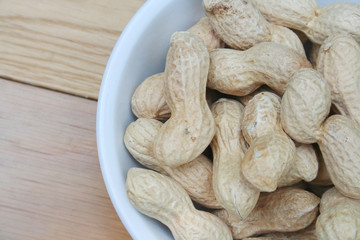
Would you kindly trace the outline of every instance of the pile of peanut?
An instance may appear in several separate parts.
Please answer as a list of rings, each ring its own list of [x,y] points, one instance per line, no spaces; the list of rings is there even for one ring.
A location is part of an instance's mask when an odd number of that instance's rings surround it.
[[[131,168],[128,173],[126,187],[130,202],[142,213],[160,221],[168,227],[176,240],[279,239],[312,239],[327,240],[360,239],[360,4],[341,2],[321,7],[313,0],[202,0],[206,16],[187,31],[177,32],[172,35],[166,61],[165,71],[149,77],[136,89],[132,99],[132,111],[139,118],[129,125],[124,136],[125,145],[133,157],[146,168]],[[311,46],[305,53],[304,45]]]

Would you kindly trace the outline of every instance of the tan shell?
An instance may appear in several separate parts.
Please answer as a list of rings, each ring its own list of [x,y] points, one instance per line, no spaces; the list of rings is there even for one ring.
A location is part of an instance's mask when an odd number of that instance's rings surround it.
[[[124,136],[124,141],[125,145],[133,157],[141,164],[151,169],[158,171],[163,174],[168,175],[178,182],[187,192],[190,196],[192,200],[206,207],[218,209],[223,207],[217,201],[214,193],[212,184],[213,166],[211,161],[205,156],[201,155],[192,161],[177,168],[173,168],[162,166],[160,162],[155,158],[153,156],[153,142],[158,132],[163,124],[159,120],[139,118],[128,126]]]
[[[295,33],[291,30],[285,27],[276,25],[272,25],[272,37],[271,42],[278,43],[289,47],[295,50],[302,55],[305,56],[305,51],[302,43],[297,34]]]
[[[232,240],[231,232],[227,226],[218,218],[212,214],[207,212],[196,210],[190,198],[186,192],[175,180],[151,170],[136,168],[131,168],[128,172],[126,183],[126,191],[131,204],[140,212],[150,217],[157,219],[168,227],[176,240],[201,239],[201,240],[216,239]]]
[[[208,87],[219,91],[225,93],[237,96],[245,96],[257,89],[262,85],[266,84],[277,92],[282,95],[285,91],[290,78],[295,71],[302,68],[311,68],[311,65],[305,57],[293,50],[285,46],[275,43],[266,42],[260,43],[245,51],[241,51],[229,49],[216,49],[210,53],[211,59],[208,80]]]
[[[285,27],[273,25],[267,22],[258,10],[253,6],[251,1],[243,0],[231,0],[227,1],[215,0],[204,0],[203,4],[206,14],[209,18],[212,26],[218,36],[228,45],[235,49],[246,49],[250,48],[256,44],[262,42],[274,42],[285,45],[298,51],[301,55],[306,55],[301,42],[297,35],[289,29],[285,28]]]
[[[243,134],[250,147],[246,152],[243,160],[241,163],[241,170],[245,178],[254,186],[261,191],[271,192],[277,188],[282,176],[288,172],[294,162],[295,156],[295,146],[291,139],[285,134],[280,125],[280,99],[277,95],[266,92],[258,94],[251,100],[245,108],[242,123],[242,128]]]
[[[167,120],[171,116],[171,112],[166,102],[164,92],[164,78],[165,74],[162,72],[151,76],[144,80],[137,88],[134,93],[132,97],[131,106],[133,113],[139,118],[144,118],[162,120]],[[218,91],[210,89],[206,89],[206,99],[209,106],[218,99],[220,94]]]
[[[358,42],[360,42],[360,5],[352,2],[337,2],[321,7],[318,6],[315,0],[304,0],[300,1],[296,0],[252,0],[253,4],[258,8],[266,19],[270,22],[279,25],[303,31],[309,38],[313,42],[320,44],[329,36],[335,34],[350,34]]]
[[[207,47],[208,51],[210,51],[217,48],[221,48],[225,46],[224,42],[218,37],[216,35],[210,23],[210,21],[208,17],[203,17],[193,26],[186,31],[188,31],[193,34],[198,36],[203,39],[204,42]]]
[[[291,138],[300,143],[307,143],[305,144],[315,143],[320,133],[320,127],[323,122],[330,112],[331,102],[330,90],[320,73],[312,69],[301,69],[294,74],[291,79],[281,102],[281,122],[282,126],[286,132]]]
[[[289,170],[281,178],[278,185],[279,187],[292,185],[303,180],[307,182],[314,180],[317,175],[318,169],[318,162],[317,158],[316,153],[312,145],[300,144],[296,147],[295,155],[295,159],[293,164]]]
[[[251,0],[256,8],[259,9],[263,16],[270,22],[279,25],[299,30],[303,30],[306,24],[314,18],[316,13],[315,12],[318,7],[316,0],[261,0]]]
[[[348,116],[356,122],[360,127],[360,50],[360,46],[354,39],[346,35],[336,35],[328,38],[320,48],[317,60],[317,70],[323,74],[325,80],[326,80],[331,91],[332,102],[335,106],[338,112],[342,115]]]
[[[333,115],[326,120],[321,130],[322,134],[318,142],[320,148],[328,171],[332,181],[336,188],[345,196],[352,198],[360,199],[360,130],[351,119],[341,115]]]
[[[311,41],[316,43],[321,44],[325,41],[325,39],[332,35],[341,34],[348,34],[352,36],[360,44],[360,4],[352,2],[341,1],[343,2],[335,2],[331,4],[320,7],[320,9],[316,11],[316,16],[306,25],[306,29],[303,30],[306,35],[311,39]]]
[[[230,214],[224,210],[218,210],[213,213],[219,217],[230,227],[234,239],[240,239],[263,233],[275,232],[284,232],[297,231],[309,226],[316,217],[318,212],[318,206],[320,199],[311,193],[301,189],[281,188],[272,193],[262,193],[255,208],[246,219],[240,219],[235,215]]]
[[[127,127],[124,136],[124,143],[127,149],[134,158],[142,165],[153,170],[166,174],[165,170],[161,166],[160,162],[153,156],[153,151],[152,147],[154,139],[163,124],[163,123],[157,120],[153,119],[140,118],[133,122]]]
[[[313,222],[310,226],[304,229],[297,231],[293,232],[289,232],[279,233],[281,232],[275,233],[271,233],[265,234],[260,237],[255,237],[245,238],[242,240],[284,240],[288,239],[299,240],[318,240],[316,233],[315,226],[315,222]]]
[[[209,63],[209,55],[206,47],[202,39],[188,32],[177,32],[172,36],[166,62],[165,73],[165,95],[166,101],[171,111],[171,118],[163,125],[155,139],[153,148],[154,156],[166,166],[176,167],[191,161],[201,154],[210,143],[215,133],[215,123],[212,115],[206,100],[206,86]]]
[[[241,146],[240,139],[241,131],[240,120],[243,113],[243,106],[235,100],[233,100],[222,98],[213,104],[211,108],[216,124],[216,132],[211,144],[213,155],[213,186],[216,198],[225,209],[233,214],[237,215],[241,218],[246,218],[254,208],[261,193],[249,183],[242,175],[240,167],[240,164],[244,157],[244,153]]]
[[[165,120],[169,118],[171,114],[168,106],[164,97],[164,83],[163,85],[164,77],[164,73],[158,73],[147,78],[138,86],[134,93],[132,97],[131,106],[133,113],[139,118],[147,118],[151,119],[152,118],[160,120]]]
[[[227,1],[217,0],[203,0],[203,4],[206,15],[209,17],[211,24],[217,35],[228,45],[236,49],[247,49],[260,42],[267,42],[271,41],[271,24],[266,21],[261,14],[250,2],[242,0],[231,0]]]
[[[320,213],[321,213],[316,222],[316,232],[319,240],[327,240],[360,239],[360,201],[352,199],[345,197],[341,194],[334,188],[333,188],[325,192],[321,200],[320,209]]]

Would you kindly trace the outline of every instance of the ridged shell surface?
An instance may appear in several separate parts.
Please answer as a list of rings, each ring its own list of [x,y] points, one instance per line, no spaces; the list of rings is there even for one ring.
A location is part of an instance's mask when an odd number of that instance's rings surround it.
[[[165,165],[172,167],[176,167],[191,161],[201,154],[210,143],[215,133],[215,125],[214,120],[206,100],[206,86],[209,64],[209,55],[206,47],[202,39],[188,32],[177,32],[172,36],[166,62],[165,73],[165,99],[171,111],[171,117],[163,126],[160,130],[154,142],[154,156]]]
[[[342,115],[331,115],[325,122],[322,128],[322,133],[318,143],[322,153],[326,167],[329,173],[331,179],[336,188],[344,195],[351,198],[360,199],[360,130],[352,120]]]
[[[203,240],[214,239],[223,240],[232,240],[231,233],[228,227],[218,218],[210,213],[202,211],[196,210],[192,203],[190,198],[184,189],[174,180],[169,177],[162,175],[151,170],[136,168],[131,168],[128,173],[126,183],[126,191],[130,201],[135,208],[147,216],[157,219],[168,227],[176,240],[186,240],[190,239]]]
[[[320,133],[320,128],[323,122],[330,112],[331,102],[331,98],[330,91],[325,80],[320,73],[312,69],[301,69],[292,76],[287,89],[281,101],[281,123],[285,131],[291,138],[300,143],[307,143],[305,144],[315,143]]]
[[[317,70],[323,74],[325,80],[326,80],[331,91],[332,102],[340,114],[350,117],[352,119],[360,126],[360,46],[353,38],[347,35],[334,35],[325,40],[324,44],[320,48],[317,60]]]
[[[249,183],[244,177],[241,172],[240,165],[244,155],[241,145],[241,119],[243,112],[243,106],[238,101],[229,99],[222,98],[213,104],[211,108],[216,124],[216,132],[211,144],[213,155],[213,185],[215,194],[217,199],[227,211],[237,215],[241,218],[246,218],[254,208],[261,193]]]
[[[245,51],[241,51],[230,49],[216,49],[210,53],[210,66],[208,80],[208,87],[227,94],[238,96],[245,96],[257,89],[262,85],[267,85],[281,95],[285,92],[289,81],[294,72],[302,68],[311,68],[311,64],[304,56],[292,49],[276,43],[266,42],[262,42]]]

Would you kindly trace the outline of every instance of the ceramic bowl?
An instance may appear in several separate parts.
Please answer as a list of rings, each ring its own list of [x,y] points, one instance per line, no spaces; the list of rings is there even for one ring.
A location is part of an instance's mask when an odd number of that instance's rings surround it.
[[[130,203],[126,195],[125,184],[128,169],[132,167],[140,167],[127,151],[123,143],[123,137],[127,126],[136,119],[131,110],[130,103],[132,95],[136,88],[144,79],[153,74],[164,71],[165,59],[169,45],[170,36],[176,31],[186,30],[198,21],[204,14],[201,0],[148,0],[133,17],[117,42],[110,57],[104,74],[98,101],[97,122],[97,140],[100,165],[107,190],[118,215],[126,228],[134,240],[169,240],[173,238],[169,230],[162,224],[138,212]],[[318,4],[328,4],[333,1],[323,0]]]

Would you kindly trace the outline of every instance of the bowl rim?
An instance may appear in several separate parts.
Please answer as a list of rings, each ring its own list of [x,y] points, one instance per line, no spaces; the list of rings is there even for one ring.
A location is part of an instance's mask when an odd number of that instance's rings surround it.
[[[121,72],[125,62],[121,60],[126,58],[124,56],[128,56],[131,52],[132,46],[129,46],[129,42],[128,39],[139,37],[144,28],[146,28],[147,24],[143,24],[143,19],[149,18],[149,12],[151,17],[155,17],[161,9],[158,4],[163,2],[160,0],[147,0],[138,10],[130,20],[122,32],[115,45],[108,60],[103,76],[99,92],[96,116],[96,136],[98,156],[101,170],[106,189],[117,214],[125,228],[134,240],[137,236],[138,228],[134,225],[129,224],[129,222],[125,220],[125,213],[116,200],[114,187],[108,174],[106,168],[106,159],[111,157],[112,153],[107,152],[107,146],[104,144],[106,140],[105,138],[106,124],[104,124],[106,119],[105,114],[106,110],[106,106],[110,101],[107,93],[109,88],[112,88],[112,83],[111,76],[113,71]],[[120,60],[119,62],[118,56],[123,56]],[[132,30],[137,29],[136,32]]]

